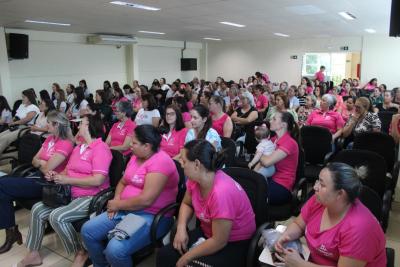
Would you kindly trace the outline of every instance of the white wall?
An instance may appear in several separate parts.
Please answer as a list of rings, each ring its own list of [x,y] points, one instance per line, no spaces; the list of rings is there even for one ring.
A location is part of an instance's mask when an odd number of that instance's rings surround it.
[[[0,34],[0,94],[5,96],[8,100],[12,98],[12,93],[10,89],[11,88],[10,79],[9,64],[8,66],[7,50],[5,36],[4,34]],[[0,32],[4,32],[4,28],[0,26]]]
[[[117,81],[124,84],[126,80],[125,49],[118,49],[114,46],[96,45],[85,44],[87,35],[33,31],[29,31],[7,30],[9,32],[27,33],[29,36],[29,58],[24,60],[10,60],[9,65],[11,82],[11,86],[14,97],[18,97],[20,92],[25,89],[32,87],[37,91],[44,89],[50,89],[53,82],[57,82],[64,88],[69,82],[77,85],[80,79],[85,79],[91,92],[101,88],[104,80]]]
[[[200,52],[202,48],[202,44],[188,42],[183,54],[184,57],[191,58],[197,58],[198,66],[197,71],[181,71],[180,59],[181,57],[181,51],[183,48],[183,42],[179,41],[152,40],[144,39],[139,39],[139,42],[137,46],[137,58],[139,67],[138,78],[142,83],[150,85],[154,78],[166,78],[167,83],[172,83],[175,79],[179,78],[184,82],[190,81],[195,76],[199,77],[200,73]]]
[[[391,37],[368,36],[363,39],[363,46],[361,66],[361,75],[364,83],[373,78],[377,78],[379,83],[385,83],[389,89],[400,86],[399,64],[400,62],[400,39]]]
[[[227,42],[209,42],[207,48],[208,53],[207,58],[207,76],[209,80],[215,80],[216,76],[221,76],[228,80],[237,80],[241,78],[247,79],[248,76],[253,75],[256,71],[267,72],[272,81],[281,81],[285,80],[292,84],[298,84],[301,78],[302,56],[307,52],[340,52],[340,46],[349,46],[349,51],[362,51],[362,37],[344,37],[342,38],[316,39],[280,39],[257,41]],[[297,59],[289,59],[293,55],[297,55]]]

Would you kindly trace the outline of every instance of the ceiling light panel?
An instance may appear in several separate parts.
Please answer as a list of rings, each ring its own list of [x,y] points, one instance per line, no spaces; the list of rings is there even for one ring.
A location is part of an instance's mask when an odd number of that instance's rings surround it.
[[[29,20],[25,20],[26,23],[44,24],[47,25],[64,26],[71,26],[71,24],[65,23],[51,22],[43,21]]]
[[[152,34],[159,35],[163,35],[166,33],[161,32],[147,31],[137,31],[141,33]]]
[[[246,27],[245,25],[239,24],[236,23],[223,21],[224,22],[219,22],[222,24],[231,26],[238,27],[243,28],[241,27]]]
[[[220,41],[222,40],[219,38],[206,37],[202,39],[206,40]]]
[[[109,3],[112,4],[121,6],[125,6],[133,8],[141,9],[151,11],[158,11],[162,9],[160,8],[154,7],[138,4],[128,2],[120,1],[113,1]]]
[[[282,33],[274,33],[274,35],[282,37],[290,37],[290,35]]]
[[[347,20],[355,20],[356,18],[354,15],[348,12],[339,12],[338,14],[342,17]]]

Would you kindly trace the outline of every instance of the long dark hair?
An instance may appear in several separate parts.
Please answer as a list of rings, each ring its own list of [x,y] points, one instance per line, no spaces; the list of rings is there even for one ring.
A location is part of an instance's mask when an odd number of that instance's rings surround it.
[[[54,104],[52,100],[48,98],[44,99],[41,101],[44,102],[47,108],[47,109],[48,110],[44,111],[44,115],[47,116],[48,112],[55,110],[55,108]]]
[[[51,99],[49,92],[46,90],[44,89],[39,92],[41,102],[42,101],[44,101],[46,99]]]
[[[105,134],[104,131],[104,125],[99,112],[94,113],[96,114],[87,114],[82,117],[88,117],[89,126],[88,124],[88,129],[91,137],[94,138],[101,138],[103,139]]]
[[[161,141],[161,137],[158,131],[154,126],[150,125],[139,125],[141,126],[137,126],[134,130],[135,136],[138,139],[140,143],[145,144],[147,143],[151,145],[151,148],[153,152],[157,152],[159,148]]]
[[[222,168],[224,164],[224,151],[216,152],[215,147],[209,142],[205,140],[196,139],[189,142],[185,144],[184,148],[186,149],[186,156],[189,161],[193,161],[197,160],[209,171],[215,171]]]
[[[199,133],[198,134],[197,139],[205,139],[206,135],[208,131],[212,126],[212,121],[208,108],[202,105],[197,105],[192,109],[194,110],[199,114],[201,118],[207,118],[207,119],[203,127]]]
[[[0,95],[0,115],[1,113],[4,109],[10,111],[11,111],[11,109],[6,98],[4,96]]]
[[[80,87],[75,87],[74,92],[76,96],[75,100],[74,98],[74,103],[79,107],[82,101],[85,99],[84,94],[84,88]]]
[[[173,104],[166,106],[165,112],[162,118],[162,122],[160,124],[159,130],[160,134],[165,134],[171,131],[170,130],[169,124],[168,124],[166,119],[167,109],[173,109],[176,115],[175,129],[176,131],[180,131],[181,129],[185,128],[185,125],[183,119],[182,114],[179,108],[175,105],[171,105]]]
[[[291,113],[287,112],[280,112],[281,116],[281,121],[286,123],[287,125],[287,129],[289,132],[292,138],[298,141],[299,133],[299,128],[297,124],[294,119],[293,115]]]

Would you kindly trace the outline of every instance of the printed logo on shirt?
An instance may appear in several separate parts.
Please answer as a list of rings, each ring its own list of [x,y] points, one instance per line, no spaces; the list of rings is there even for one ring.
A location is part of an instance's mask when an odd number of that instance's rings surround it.
[[[201,212],[199,216],[199,218],[200,220],[205,222],[208,223],[210,222],[210,219],[206,218],[203,212]]]
[[[141,177],[136,174],[131,178],[131,182],[134,184],[143,184],[143,179]]]
[[[52,153],[53,152],[55,143],[54,140],[51,140],[48,144],[47,151],[48,153]]]
[[[319,248],[317,250],[322,254],[327,257],[333,257],[333,253],[328,251],[326,248],[327,247],[323,244],[321,244]]]

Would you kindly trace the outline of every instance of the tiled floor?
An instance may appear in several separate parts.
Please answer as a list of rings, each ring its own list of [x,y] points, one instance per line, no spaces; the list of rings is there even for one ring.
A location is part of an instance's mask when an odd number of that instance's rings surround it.
[[[53,234],[46,235],[43,242],[43,247],[41,250],[41,254],[44,260],[42,267],[63,267],[70,266],[73,256],[68,257],[65,252],[58,237],[54,232]],[[389,223],[389,227],[386,234],[387,242],[387,247],[391,247],[395,249],[396,257],[395,266],[400,266],[400,262],[399,258],[400,252],[400,227],[397,226],[400,224],[400,202],[394,202],[393,205]],[[25,246],[14,245],[10,251],[4,254],[0,254],[0,267],[10,267],[24,257],[27,252]],[[23,236],[24,243],[28,232],[30,212],[26,210],[18,210],[16,214],[17,223]],[[139,265],[139,267],[150,267],[155,266],[155,257],[153,255]],[[3,244],[5,237],[3,229],[0,234],[0,243]]]

